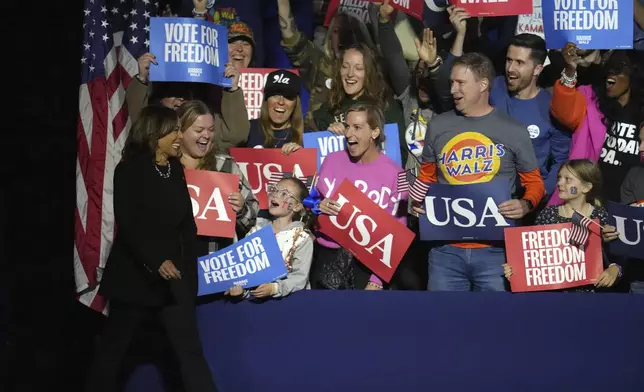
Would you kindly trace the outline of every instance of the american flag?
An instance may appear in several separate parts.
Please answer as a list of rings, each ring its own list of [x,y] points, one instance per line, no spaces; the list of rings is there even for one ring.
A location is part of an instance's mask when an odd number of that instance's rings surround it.
[[[588,241],[589,235],[589,228],[592,221],[575,210],[572,216],[572,223],[569,241],[570,244],[577,247],[584,247]]]
[[[276,185],[283,179],[288,178],[292,178],[294,177],[293,173],[273,172],[268,181],[268,185]],[[309,191],[310,191],[316,179],[316,175],[305,177],[300,177],[294,176],[298,179],[303,182]]]
[[[78,301],[95,310],[107,314],[108,310],[106,301],[97,293],[102,273],[114,239],[115,227],[113,208],[113,175],[131,125],[125,103],[125,90],[138,71],[137,58],[148,50],[149,44],[148,35],[150,17],[156,16],[159,4],[150,0],[85,0],[83,15],[83,44],[81,50],[81,82],[79,90],[79,114],[77,130],[78,153],[77,158],[76,180],[77,206],[75,210],[74,270]]]
[[[418,179],[414,169],[408,169],[408,170],[398,173],[397,180],[397,192],[408,192],[410,197],[415,201],[419,203],[423,202],[428,191],[430,186],[429,183],[424,182]]]

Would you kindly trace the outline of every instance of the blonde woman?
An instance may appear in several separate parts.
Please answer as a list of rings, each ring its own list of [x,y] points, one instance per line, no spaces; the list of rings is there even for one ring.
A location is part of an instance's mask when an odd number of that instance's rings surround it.
[[[180,128],[182,136],[181,149],[181,162],[184,167],[199,170],[208,170],[235,174],[240,177],[240,188],[238,192],[234,192],[228,196],[228,201],[237,215],[236,226],[238,237],[242,237],[254,226],[258,210],[258,201],[253,195],[249,183],[231,156],[216,153],[217,149],[214,143],[215,138],[214,119],[206,104],[200,101],[188,101],[177,110],[180,120]],[[231,244],[230,240],[218,238],[209,238],[208,252],[213,252]]]

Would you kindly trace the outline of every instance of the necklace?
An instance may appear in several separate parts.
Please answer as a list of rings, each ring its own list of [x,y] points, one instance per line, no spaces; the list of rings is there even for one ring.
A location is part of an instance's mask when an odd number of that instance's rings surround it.
[[[159,168],[159,165],[155,163],[154,166],[159,175],[163,178],[170,178],[171,172],[171,165],[169,161],[167,166],[168,168],[167,173],[163,173]]]
[[[273,134],[273,137],[275,141],[274,143],[274,147],[276,147],[281,143],[279,142],[284,142],[288,140],[290,138],[291,134],[291,130],[287,131],[289,132],[286,132],[285,136],[281,138],[278,137]]]

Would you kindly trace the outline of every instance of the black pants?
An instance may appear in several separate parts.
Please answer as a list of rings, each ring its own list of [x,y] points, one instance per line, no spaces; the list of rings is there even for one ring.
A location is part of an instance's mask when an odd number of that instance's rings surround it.
[[[194,305],[186,304],[180,304],[158,308],[148,308],[125,303],[113,302],[110,305],[110,314],[101,339],[95,361],[91,367],[86,388],[86,392],[114,392],[119,391],[121,387],[120,376],[125,357],[139,327],[152,317],[162,324],[164,328],[177,357],[186,392],[213,392],[217,391],[203,353],[196,323],[196,311]]]

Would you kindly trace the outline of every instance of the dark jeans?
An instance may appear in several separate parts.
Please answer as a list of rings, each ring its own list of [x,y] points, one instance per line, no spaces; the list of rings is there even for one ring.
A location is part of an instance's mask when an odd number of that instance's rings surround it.
[[[127,353],[140,326],[153,319],[161,323],[177,357],[186,392],[213,392],[217,391],[209,368],[204,357],[196,323],[196,310],[194,305],[188,304],[180,304],[158,308],[143,307],[126,303],[112,302],[110,306],[110,314],[102,336],[94,362],[90,370],[86,388],[87,392],[115,392],[121,389],[121,381],[119,376]]]

